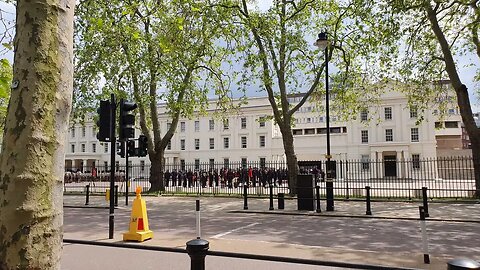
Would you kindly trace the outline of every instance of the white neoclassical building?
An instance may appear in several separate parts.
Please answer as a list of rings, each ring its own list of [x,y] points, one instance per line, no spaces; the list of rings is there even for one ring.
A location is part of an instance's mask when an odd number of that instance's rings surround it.
[[[439,110],[433,107],[422,113],[424,120],[417,125],[419,113],[408,105],[407,99],[404,94],[394,91],[388,91],[381,97],[380,102],[359,113],[354,120],[340,121],[332,111],[330,118],[331,150],[333,160],[387,160],[391,161],[380,174],[384,176],[402,176],[402,170],[395,167],[398,161],[437,157],[437,148],[439,139],[445,147],[453,147],[447,140],[458,140],[464,134],[458,109],[453,105],[448,110],[447,115],[441,118],[437,115]],[[285,160],[281,132],[271,119],[272,111],[267,97],[255,97],[249,99],[247,104],[241,106],[239,110],[227,115],[223,114],[219,117],[215,100],[211,100],[205,115],[199,115],[191,119],[180,119],[177,129],[165,153],[166,164],[186,164],[244,162],[281,162]],[[316,109],[316,105],[306,102],[295,115],[295,124],[293,128],[295,150],[298,160],[324,160],[326,151],[326,117],[323,112]],[[93,165],[100,166],[108,164],[110,159],[110,148],[108,143],[101,143],[96,140],[96,131],[92,121],[86,121],[85,125],[76,124],[70,128],[66,153],[66,168],[74,170]],[[165,131],[171,123],[164,106],[160,103],[159,108],[161,130]],[[149,165],[148,157],[130,159],[132,164]],[[290,96],[291,103],[297,103],[301,96]],[[117,156],[117,164],[124,164],[124,160]]]

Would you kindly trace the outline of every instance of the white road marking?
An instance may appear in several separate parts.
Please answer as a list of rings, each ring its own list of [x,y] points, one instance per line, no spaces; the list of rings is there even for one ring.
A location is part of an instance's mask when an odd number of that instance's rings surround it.
[[[213,236],[210,238],[218,239],[224,236],[240,230],[245,229],[259,224],[261,224],[256,222],[245,226],[239,227],[235,229],[222,233]]]

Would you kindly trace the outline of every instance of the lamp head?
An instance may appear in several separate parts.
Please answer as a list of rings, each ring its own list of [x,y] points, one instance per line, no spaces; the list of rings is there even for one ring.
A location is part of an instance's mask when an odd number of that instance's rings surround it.
[[[318,40],[313,44],[321,49],[325,49],[328,45],[328,40],[327,33],[325,32],[320,32],[322,33],[318,34]]]

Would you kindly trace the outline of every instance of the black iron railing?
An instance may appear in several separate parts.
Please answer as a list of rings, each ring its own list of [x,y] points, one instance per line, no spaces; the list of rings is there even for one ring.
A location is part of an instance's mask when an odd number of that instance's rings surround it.
[[[370,194],[372,198],[421,198],[421,187],[428,187],[430,198],[468,198],[473,197],[476,189],[472,157],[455,157],[448,158],[399,160],[342,160],[336,161],[334,179],[334,191],[336,197],[353,198],[366,196],[365,187],[370,186]],[[274,194],[283,193],[289,194],[288,171],[284,162],[231,162],[227,164],[218,163],[168,164],[164,167],[164,182],[165,190],[160,192],[167,194],[183,194],[242,195],[244,191],[244,186],[247,185],[247,195],[269,196],[269,186],[272,185]],[[103,192],[109,187],[109,167],[98,166],[94,168],[85,167],[65,172],[65,192],[85,192],[85,185],[90,183],[90,193]],[[129,180],[125,179],[125,166],[116,166],[115,182],[119,187],[119,192],[123,193],[127,190],[133,193],[136,186],[141,186],[144,192],[150,191],[150,166],[134,165],[129,167]],[[316,185],[320,186],[321,196],[325,196],[325,161],[300,161],[299,166],[299,174],[312,174]]]

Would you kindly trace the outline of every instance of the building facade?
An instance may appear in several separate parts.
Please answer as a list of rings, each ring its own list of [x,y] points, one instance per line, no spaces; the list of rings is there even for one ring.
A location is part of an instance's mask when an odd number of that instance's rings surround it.
[[[365,173],[376,173],[371,177],[382,177],[387,176],[404,177],[407,169],[397,168],[399,162],[407,160],[417,160],[437,157],[437,147],[444,148],[452,147],[450,137],[460,138],[458,147],[462,148],[462,131],[461,118],[455,106],[446,117],[439,118],[433,107],[422,112],[423,121],[419,122],[420,112],[408,106],[408,101],[404,94],[394,91],[388,91],[381,98],[379,103],[373,105],[348,121],[343,121],[332,112],[330,116],[331,150],[333,160],[355,160],[359,161],[380,160],[385,161],[381,170],[377,168],[364,168]],[[220,114],[216,109],[216,101],[212,100],[204,115],[198,115],[191,119],[180,119],[177,130],[165,152],[166,164],[175,164],[182,168],[185,164],[227,164],[233,162],[250,163],[285,162],[282,137],[279,129],[272,119],[272,110],[266,97],[251,98],[237,111],[228,115]],[[326,148],[326,117],[323,111],[319,109],[317,104],[306,102],[295,115],[295,123],[293,129],[295,150],[298,160],[325,160]],[[108,143],[102,143],[97,140],[95,126],[91,120],[82,125],[78,124],[71,127],[68,137],[66,156],[66,169],[77,170],[82,168],[110,164],[110,147]],[[165,111],[165,106],[159,104],[159,112],[161,131],[165,131],[169,126],[171,121]],[[149,165],[148,157],[130,159],[132,164]],[[301,95],[289,97],[291,105],[299,102]],[[117,156],[117,164],[125,164],[124,160]]]

